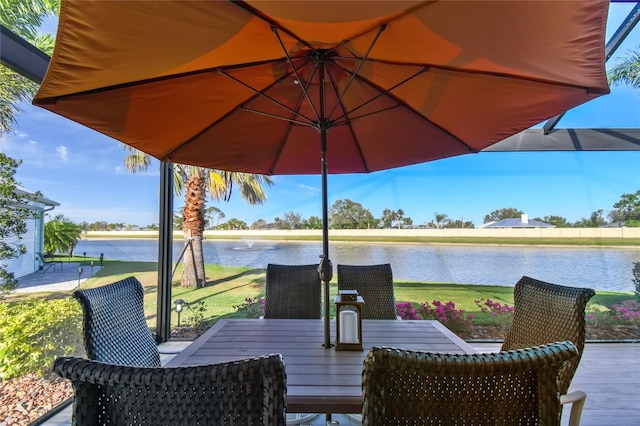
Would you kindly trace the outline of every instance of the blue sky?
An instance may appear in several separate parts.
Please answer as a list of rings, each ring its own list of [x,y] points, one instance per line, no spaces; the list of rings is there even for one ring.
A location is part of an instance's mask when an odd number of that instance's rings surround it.
[[[329,206],[337,200],[347,198],[360,203],[378,218],[384,209],[402,209],[417,225],[432,220],[435,213],[445,213],[452,219],[471,220],[477,226],[481,225],[483,216],[498,208],[513,207],[523,210],[532,218],[558,214],[573,222],[603,208],[605,216],[623,193],[632,193],[640,189],[640,152],[548,152],[544,153],[480,153],[363,175],[329,175]],[[120,143],[45,110],[25,104],[14,134],[3,135],[0,150],[12,157],[24,160],[15,177],[24,187],[41,191],[46,197],[61,203],[52,213],[62,214],[76,222],[108,221],[143,226],[158,222],[158,162],[154,162],[148,173],[131,175],[122,167],[125,153]],[[221,209],[228,219],[234,217],[244,221],[249,225],[260,218],[268,222],[290,210],[305,217],[321,215],[320,176],[273,176],[275,185],[267,190],[268,201],[262,206],[246,206],[236,192],[230,202],[208,203]],[[640,93],[628,87],[613,86],[611,93],[568,112],[557,128],[640,128]],[[610,6],[607,40],[635,4],[623,3]],[[609,67],[631,50],[640,47],[640,28],[636,27],[609,62]],[[182,197],[174,200],[175,208],[182,206]],[[53,31],[56,24],[49,22],[44,28]]]

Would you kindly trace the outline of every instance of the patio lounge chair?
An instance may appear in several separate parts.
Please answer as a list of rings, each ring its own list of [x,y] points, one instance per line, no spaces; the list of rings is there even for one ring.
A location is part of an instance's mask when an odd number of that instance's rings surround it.
[[[503,344],[501,350],[506,351],[550,343],[557,341],[570,341],[577,347],[578,355],[563,366],[558,377],[562,403],[572,403],[569,425],[576,426],[580,423],[580,419],[586,396],[585,392],[577,391],[567,394],[569,386],[577,368],[583,352],[585,341],[585,309],[588,302],[595,293],[593,289],[570,287],[553,284],[523,276],[516,284],[514,290],[514,318]]]
[[[278,426],[285,424],[286,402],[286,374],[281,354],[264,356],[217,364],[175,368],[145,368],[121,366],[78,358],[67,357],[59,358],[54,362],[53,371],[62,377],[71,380],[74,390],[73,425],[244,425]]]
[[[81,304],[83,312],[84,344],[87,357],[92,360],[113,364],[141,367],[157,367],[161,365],[158,348],[145,320],[143,298],[144,294],[142,284],[134,277],[129,277],[123,280],[97,288],[74,291],[73,296]]]
[[[570,341],[512,351],[482,354],[448,354],[379,347],[372,348],[365,359],[363,367],[363,426],[420,424],[449,425],[559,425],[562,410],[559,398],[559,384],[556,379],[563,365],[578,355],[578,351]]]
[[[266,274],[265,297],[265,309],[264,318],[279,319],[318,319],[322,317],[321,294],[321,283],[318,272],[318,265],[314,264],[308,265],[288,265],[268,264]]]
[[[50,269],[53,265],[53,269],[55,273],[55,267],[56,265],[60,265],[60,271],[62,272],[63,263],[64,262],[51,259],[52,260],[47,260],[47,257],[43,255],[44,254],[37,252],[39,253],[36,253],[39,259],[41,264],[40,267],[43,271],[43,273],[46,273],[48,269]]]
[[[338,290],[357,290],[358,294],[362,296],[365,302],[362,308],[362,319],[388,319],[393,320],[398,319],[393,286],[392,270],[390,264],[368,265],[351,265],[337,264]]]

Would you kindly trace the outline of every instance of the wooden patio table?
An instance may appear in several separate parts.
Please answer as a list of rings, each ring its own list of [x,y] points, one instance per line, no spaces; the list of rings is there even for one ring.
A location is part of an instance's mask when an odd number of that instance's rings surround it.
[[[453,353],[476,353],[473,348],[437,321],[419,320],[415,321],[363,320],[363,337],[364,351],[339,351],[323,348],[324,320],[282,320],[278,319],[238,320],[221,320],[170,361],[166,366],[185,366],[221,362],[274,353],[283,354],[287,377],[287,412],[296,413],[321,412],[326,413],[360,413],[362,409],[362,399],[361,378],[363,361],[371,346],[389,346],[420,350]],[[335,341],[335,321],[331,321],[332,337]]]

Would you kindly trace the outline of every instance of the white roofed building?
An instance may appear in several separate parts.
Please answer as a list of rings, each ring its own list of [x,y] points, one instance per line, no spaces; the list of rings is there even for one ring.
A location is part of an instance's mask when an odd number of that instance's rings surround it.
[[[480,228],[555,228],[555,226],[548,223],[535,220],[529,219],[527,214],[522,214],[520,218],[509,218],[498,221],[491,222],[481,225]]]

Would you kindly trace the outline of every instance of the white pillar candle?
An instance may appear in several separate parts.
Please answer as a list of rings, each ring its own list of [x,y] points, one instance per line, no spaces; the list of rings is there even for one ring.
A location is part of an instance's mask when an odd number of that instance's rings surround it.
[[[358,329],[357,312],[350,310],[342,310],[340,313],[340,343],[358,343]]]

